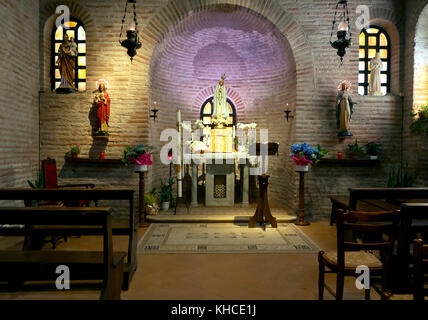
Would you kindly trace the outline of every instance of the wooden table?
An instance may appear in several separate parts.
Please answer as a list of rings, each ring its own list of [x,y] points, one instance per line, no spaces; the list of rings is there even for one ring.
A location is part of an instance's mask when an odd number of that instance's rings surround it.
[[[123,289],[127,290],[133,275],[137,268],[137,257],[136,257],[138,238],[138,220],[134,211],[134,190],[122,188],[94,188],[90,189],[84,188],[72,188],[68,189],[0,189],[0,200],[24,200],[25,203],[30,204],[32,200],[50,200],[54,201],[77,200],[125,200],[129,201],[129,225],[113,226],[113,235],[129,236],[127,262],[124,269],[124,276]],[[71,227],[60,231],[72,235],[102,235],[102,230],[98,228],[75,228]]]

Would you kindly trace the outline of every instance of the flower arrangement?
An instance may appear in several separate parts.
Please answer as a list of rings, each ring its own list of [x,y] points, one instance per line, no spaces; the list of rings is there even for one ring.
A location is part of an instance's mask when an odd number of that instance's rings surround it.
[[[146,165],[152,165],[151,154],[155,148],[154,146],[147,146],[143,144],[140,144],[136,146],[131,148],[130,146],[126,146],[123,157],[122,162],[127,165],[129,164]]]
[[[243,129],[241,130],[250,129],[255,129],[257,125],[256,123],[252,123],[248,124],[238,123],[237,126],[238,129]]]
[[[381,144],[379,141],[379,139],[375,139],[375,137],[371,137],[370,141],[364,146],[364,148],[369,156],[377,156],[379,153],[381,149]]]
[[[328,154],[329,150],[325,149],[321,149],[320,145],[318,145],[314,148],[309,145],[309,144],[304,142],[300,144],[293,144],[291,147],[291,153],[292,151],[291,157],[294,161],[296,165],[303,166],[314,163],[318,163],[322,157]]]
[[[205,127],[203,121],[201,120],[196,120],[193,125],[193,127],[192,125],[193,130],[203,129]]]

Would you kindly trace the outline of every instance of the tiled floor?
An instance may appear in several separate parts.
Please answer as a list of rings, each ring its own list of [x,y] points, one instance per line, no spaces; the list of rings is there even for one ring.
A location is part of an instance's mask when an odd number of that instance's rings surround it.
[[[216,300],[231,299],[268,299],[272,300],[303,299],[317,299],[318,292],[317,285],[318,269],[317,254],[309,253],[297,254],[176,254],[138,255],[138,268],[131,283],[129,290],[122,292],[122,299],[212,299]],[[14,293],[0,292],[0,299],[98,299],[99,291],[86,291],[73,290],[66,292],[22,292]],[[313,222],[310,226],[299,228],[324,250],[334,250],[336,241],[336,229],[328,225],[328,221]],[[97,237],[73,238],[59,246],[58,250],[78,249],[85,250],[92,250],[101,248],[101,239]],[[354,285],[355,281],[351,276],[345,283],[344,299],[363,299],[363,292],[356,289]],[[0,248],[19,248],[21,239],[0,238]],[[127,251],[127,237],[115,237],[115,247],[119,250]],[[327,275],[327,282],[334,287],[335,275]],[[378,295],[372,289],[372,299],[379,299]],[[327,291],[324,299],[333,299]],[[140,236],[144,235],[145,229],[140,229]]]

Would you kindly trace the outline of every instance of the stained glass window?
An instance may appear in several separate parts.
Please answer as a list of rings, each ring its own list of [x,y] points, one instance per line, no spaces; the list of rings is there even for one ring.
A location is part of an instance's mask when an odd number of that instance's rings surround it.
[[[61,78],[57,63],[59,47],[63,42],[64,34],[68,34],[69,38],[73,38],[77,46],[77,57],[75,67],[75,85],[78,91],[86,91],[86,32],[82,23],[77,19],[71,18],[70,21],[65,23],[57,28],[54,25],[54,29],[52,33],[52,44],[51,49],[52,53],[51,64],[51,89],[54,90],[60,86]]]
[[[358,91],[360,95],[367,95],[368,93],[370,76],[370,69],[369,65],[372,58],[375,57],[377,52],[380,52],[380,57],[383,62],[383,67],[381,71],[381,90],[384,95],[390,92],[390,57],[391,51],[389,35],[380,27],[372,25],[367,29],[363,29],[360,34],[359,39],[359,84]]]
[[[205,101],[201,108],[200,118],[203,122],[205,126],[209,126],[211,125],[213,109],[213,96]],[[227,106],[229,113],[229,120],[226,126],[231,127],[237,123],[236,120],[236,111],[235,107],[230,99],[227,98]]]

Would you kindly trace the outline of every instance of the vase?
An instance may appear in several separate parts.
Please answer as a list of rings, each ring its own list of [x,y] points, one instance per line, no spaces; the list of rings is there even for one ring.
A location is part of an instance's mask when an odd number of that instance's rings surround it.
[[[144,172],[148,171],[148,165],[135,165],[135,172]]]
[[[78,154],[77,153],[73,153],[71,154],[73,159],[74,159],[78,158]]]
[[[351,151],[350,155],[351,159],[355,159],[353,160],[358,159],[358,154],[356,153],[352,153]]]
[[[167,202],[162,202],[161,206],[161,210],[163,211],[167,211],[169,208],[169,204],[171,203]]]
[[[296,165],[296,171],[299,172],[308,172],[309,168],[309,165]]]
[[[370,160],[378,160],[378,156],[376,155],[370,155]]]

